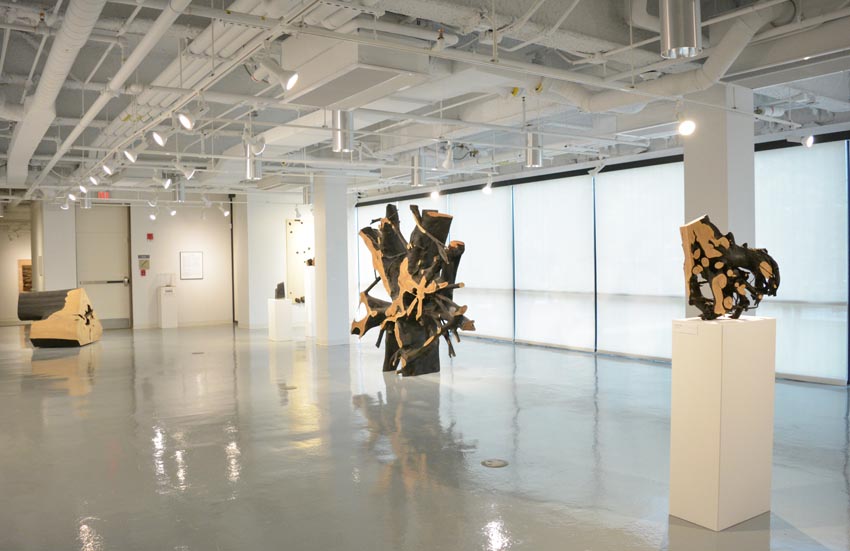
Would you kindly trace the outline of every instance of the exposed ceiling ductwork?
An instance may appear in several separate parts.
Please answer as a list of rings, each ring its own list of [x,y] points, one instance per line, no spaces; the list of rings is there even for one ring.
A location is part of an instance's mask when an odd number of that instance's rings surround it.
[[[45,64],[42,77],[34,94],[26,100],[23,116],[15,128],[9,150],[9,160],[7,170],[8,186],[16,187],[26,182],[27,178],[29,161],[56,116],[55,103],[63,84],[67,78],[80,50],[85,44],[91,34],[107,0],[71,0],[65,15],[64,21],[56,36]]]

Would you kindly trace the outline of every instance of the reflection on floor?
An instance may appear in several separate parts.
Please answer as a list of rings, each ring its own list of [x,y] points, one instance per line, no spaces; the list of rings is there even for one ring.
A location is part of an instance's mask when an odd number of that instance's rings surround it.
[[[443,358],[443,373],[402,380],[380,372],[382,353],[370,345],[318,348],[300,343],[271,343],[262,334],[223,327],[154,331],[111,331],[95,346],[45,356],[28,348],[21,327],[0,328],[0,549],[233,550],[275,549],[320,550],[473,549],[644,550],[845,550],[850,548],[850,468],[847,389],[787,382],[777,383],[773,512],[718,534],[667,517],[670,369],[659,365],[552,350],[467,340],[457,359]],[[510,462],[506,468],[488,469],[480,461],[496,458]]]

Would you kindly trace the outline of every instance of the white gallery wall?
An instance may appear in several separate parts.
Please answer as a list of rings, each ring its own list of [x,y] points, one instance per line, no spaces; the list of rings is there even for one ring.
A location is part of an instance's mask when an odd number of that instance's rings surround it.
[[[18,295],[19,291],[18,282],[18,260],[30,260],[31,252],[30,231],[12,232],[6,227],[0,227],[0,323],[12,323],[18,321],[17,312]]]
[[[263,328],[268,326],[268,299],[273,298],[277,284],[286,280],[287,273],[286,250],[286,220],[296,218],[295,206],[303,199],[300,194],[284,195],[280,193],[268,196],[252,195],[235,203],[232,214],[234,227],[234,258],[236,298],[236,319],[241,328]],[[309,214],[309,208],[302,205],[298,209],[303,216]]]
[[[135,329],[158,327],[158,288],[172,279],[177,288],[179,313],[178,320],[181,326],[232,323],[232,295],[230,218],[225,218],[217,208],[206,209],[204,219],[200,208],[182,208],[174,218],[161,209],[156,221],[149,219],[152,208],[132,205],[130,212],[133,325]],[[181,251],[203,253],[203,280],[180,280],[180,255]],[[138,255],[150,255],[150,270],[142,277],[138,265]],[[147,233],[153,233],[153,240],[147,240]]]

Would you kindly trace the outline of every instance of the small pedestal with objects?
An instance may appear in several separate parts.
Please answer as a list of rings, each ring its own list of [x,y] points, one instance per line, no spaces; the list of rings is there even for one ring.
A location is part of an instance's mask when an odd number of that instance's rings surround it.
[[[269,339],[273,341],[289,341],[294,339],[293,330],[293,305],[289,300],[285,299],[268,299],[268,322]]]
[[[739,319],[702,320],[698,318],[675,320],[673,326],[670,479],[670,515],[716,531],[726,529],[770,510],[774,404],[776,323],[774,318],[743,317]]]

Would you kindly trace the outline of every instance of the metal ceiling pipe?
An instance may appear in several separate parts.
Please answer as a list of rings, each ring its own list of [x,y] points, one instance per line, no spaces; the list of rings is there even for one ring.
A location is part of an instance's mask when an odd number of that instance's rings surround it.
[[[592,113],[614,111],[659,99],[667,99],[705,90],[719,81],[726,73],[760,28],[773,19],[780,7],[775,7],[745,15],[735,20],[721,40],[713,49],[712,53],[700,68],[685,72],[667,75],[653,81],[648,81],[637,84],[629,91],[606,91],[594,93],[582,86],[569,82],[544,79],[544,93],[550,92],[563,98],[583,111]]]
[[[526,135],[525,164],[526,168],[538,168],[543,166],[543,156],[540,144],[540,134],[537,132],[529,130]]]
[[[339,109],[335,109],[332,114],[332,151],[336,153],[342,152],[347,153],[353,151],[353,112]]]
[[[42,76],[34,94],[26,99],[24,116],[15,128],[9,148],[9,159],[7,177],[9,185],[13,186],[25,183],[27,179],[29,161],[56,116],[55,103],[63,84],[68,76],[81,48],[86,44],[107,0],[71,0],[65,14],[63,23],[56,35],[42,71]]]
[[[659,14],[661,22],[661,56],[668,59],[691,58],[697,56],[702,49],[701,17],[699,0],[660,0],[659,7]]]
[[[189,4],[191,0],[173,0],[171,4],[158,16],[147,35],[141,40],[122,66],[118,70],[109,82],[107,87],[90,107],[77,125],[67,137],[43,170],[42,175],[47,174],[55,165],[70,149],[76,140],[114,96],[118,94],[125,83],[167,32],[172,24]],[[27,190],[25,198],[29,199],[37,188],[37,182]],[[67,75],[67,72],[58,83],[56,87],[57,93]],[[69,18],[66,13],[66,25]],[[22,125],[16,125],[16,131]]]

